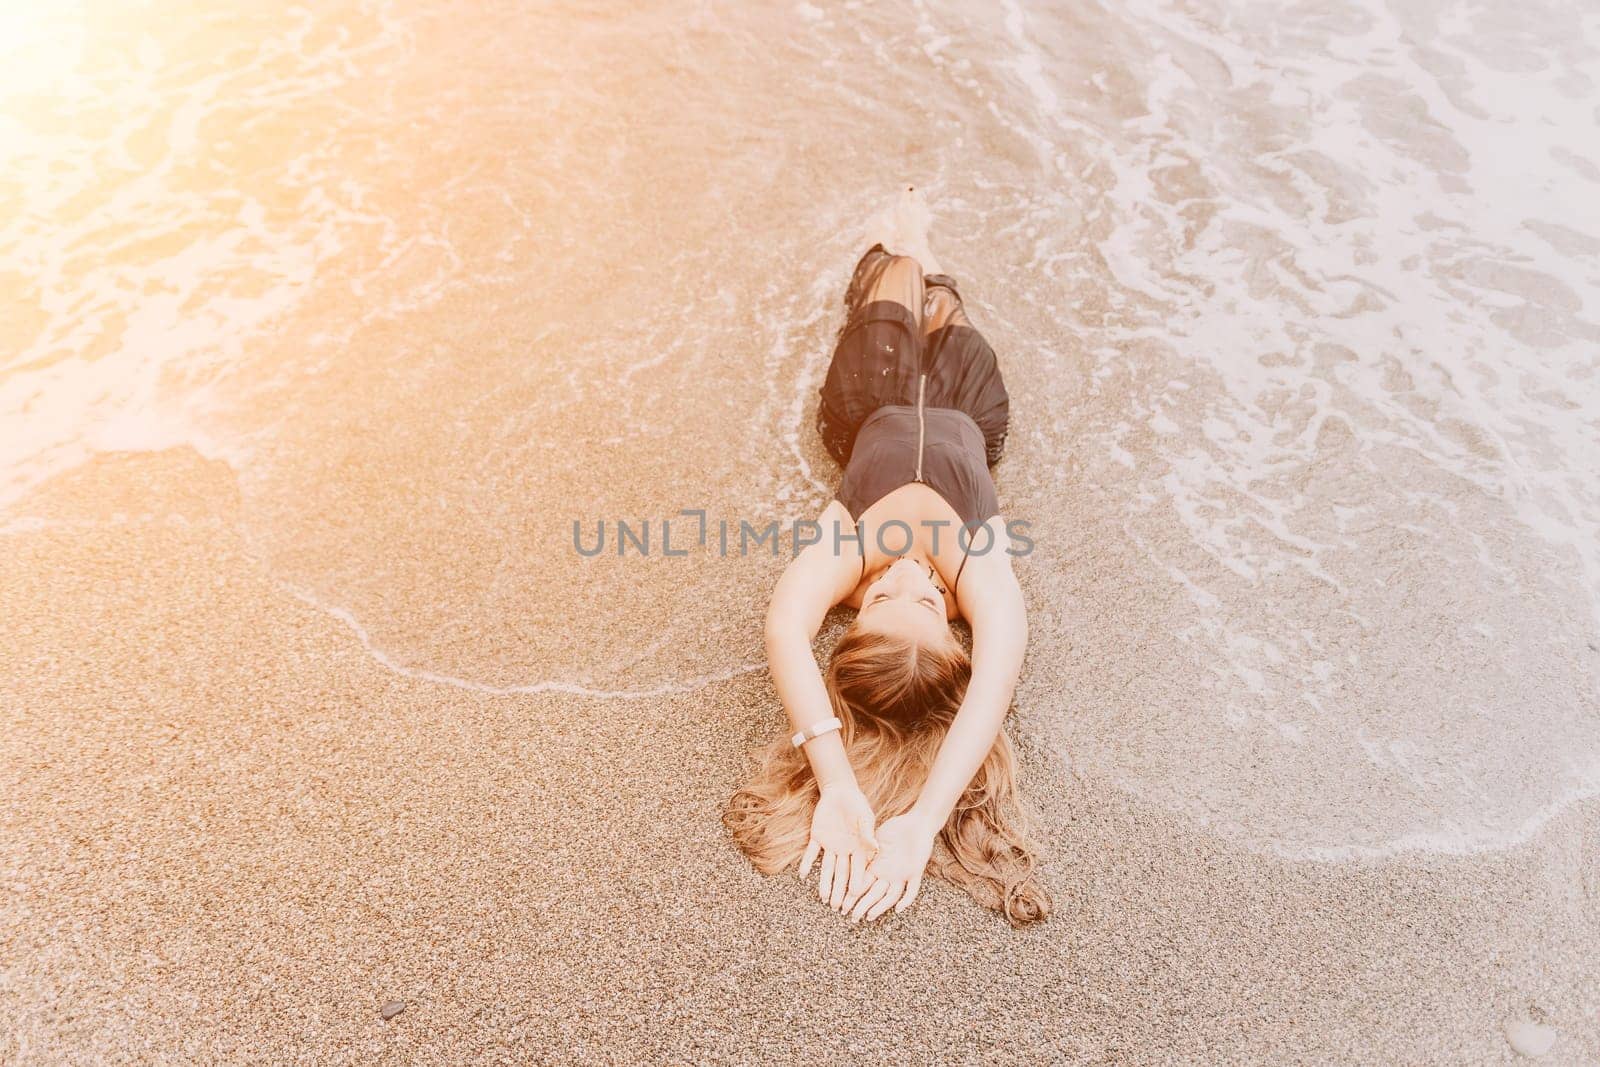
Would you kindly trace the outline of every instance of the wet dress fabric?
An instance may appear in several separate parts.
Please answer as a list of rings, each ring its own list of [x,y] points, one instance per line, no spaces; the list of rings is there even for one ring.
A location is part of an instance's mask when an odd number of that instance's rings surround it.
[[[1002,455],[1008,426],[1009,400],[993,349],[976,329],[966,323],[948,323],[925,337],[916,312],[897,300],[863,300],[868,284],[890,253],[877,243],[859,260],[846,296],[847,315],[839,333],[820,397],[816,426],[827,449],[845,470],[837,498],[856,520],[877,500],[911,481],[921,481],[940,493],[970,530],[998,513],[998,500],[990,468]],[[923,278],[926,287],[945,286],[958,296],[953,277],[934,273]]]

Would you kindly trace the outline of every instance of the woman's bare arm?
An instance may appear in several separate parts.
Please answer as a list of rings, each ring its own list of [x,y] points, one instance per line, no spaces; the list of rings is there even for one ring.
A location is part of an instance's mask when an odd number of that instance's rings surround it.
[[[1010,704],[1028,636],[1024,602],[1007,550],[1009,543],[1003,518],[998,516],[989,522],[989,551],[968,557],[956,589],[958,607],[973,631],[973,669],[966,693],[917,799],[909,811],[884,823],[878,830],[879,851],[869,867],[874,880],[851,912],[852,921],[873,920],[888,910],[903,911],[917,898],[935,839],[994,744]]]
[[[988,524],[993,535],[990,551],[981,556],[969,555],[957,589],[957,602],[973,633],[972,675],[961,706],[935,758],[935,762],[912,810],[935,832],[943,827],[954,807],[991,750],[1010,705],[1026,647],[1028,631],[1024,599],[1013,570],[1004,520],[998,515]]]
[[[860,558],[849,550],[834,552],[833,523],[850,532],[854,526],[846,509],[835,500],[821,516],[822,540],[801,550],[786,567],[773,592],[765,623],[765,645],[773,682],[795,732],[833,716],[832,707],[811,645],[829,609],[849,596],[859,582]],[[834,785],[857,785],[838,731],[808,741],[803,748],[823,789]]]
[[[839,551],[842,542],[834,537],[835,523],[841,531],[854,526],[845,508],[835,500],[821,516],[822,540],[803,549],[790,563],[776,586],[767,616],[765,638],[772,678],[795,730],[801,730],[832,716],[833,710],[811,644],[829,608],[848,597],[860,580],[860,540],[851,541],[858,551]],[[851,908],[872,881],[865,869],[878,848],[875,813],[856,780],[840,732],[829,732],[806,742],[803,746],[821,790],[812,817],[809,839],[798,866],[802,881],[820,854],[819,898],[837,911]]]

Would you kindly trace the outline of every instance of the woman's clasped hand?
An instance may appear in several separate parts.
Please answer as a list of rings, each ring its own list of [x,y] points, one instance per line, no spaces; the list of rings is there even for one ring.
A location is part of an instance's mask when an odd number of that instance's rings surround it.
[[[914,811],[889,819],[880,827],[875,827],[875,815],[867,798],[855,785],[831,785],[823,787],[813,815],[809,840],[799,862],[798,875],[803,882],[821,856],[817,888],[819,899],[836,911],[849,916],[853,922],[876,919],[892,907],[899,914],[915,901],[931,854],[936,828]]]

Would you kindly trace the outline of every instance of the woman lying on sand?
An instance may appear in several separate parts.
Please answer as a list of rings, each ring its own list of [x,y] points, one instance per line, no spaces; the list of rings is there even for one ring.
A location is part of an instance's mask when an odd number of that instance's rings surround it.
[[[751,781],[734,796],[724,818],[739,845],[765,874],[796,864],[803,880],[820,854],[819,898],[854,921],[906,909],[916,898],[937,839],[950,854],[934,871],[1017,925],[1046,917],[1051,901],[1033,874],[1036,857],[1016,783],[1013,749],[1002,729],[1028,637],[1024,601],[1011,565],[1012,547],[989,468],[1000,457],[1008,426],[1008,398],[993,351],[965,314],[954,278],[941,273],[926,244],[928,213],[919,193],[907,188],[890,213],[894,254],[880,240],[859,259],[845,297],[847,312],[822,390],[816,425],[825,445],[845,470],[839,492],[818,520],[823,539],[798,553],[776,584],[766,619],[765,642],[774,683],[796,733],[773,742]],[[840,603],[858,609],[821,675],[811,645],[827,612]],[[971,658],[950,625],[958,617],[971,625]]]

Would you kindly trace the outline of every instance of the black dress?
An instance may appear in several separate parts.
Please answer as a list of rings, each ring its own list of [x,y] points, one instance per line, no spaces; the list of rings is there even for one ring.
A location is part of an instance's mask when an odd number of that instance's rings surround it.
[[[830,453],[846,469],[838,497],[855,519],[882,496],[911,481],[923,481],[945,498],[965,523],[980,525],[999,510],[990,468],[1001,457],[1008,428],[1009,399],[994,352],[982,335],[970,325],[949,323],[924,339],[915,312],[896,300],[862,302],[863,280],[880,268],[888,252],[877,243],[859,259],[846,296],[847,312],[822,389],[817,415],[817,429]],[[953,277],[935,273],[924,277],[925,286],[943,285],[959,297]]]

